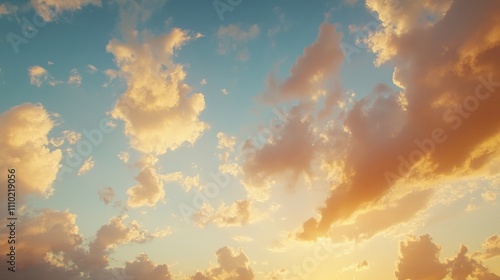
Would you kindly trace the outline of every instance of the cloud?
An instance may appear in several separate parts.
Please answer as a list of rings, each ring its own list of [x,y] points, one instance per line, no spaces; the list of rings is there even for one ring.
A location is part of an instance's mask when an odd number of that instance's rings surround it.
[[[128,152],[121,152],[118,154],[118,158],[124,163],[128,163],[130,156]]]
[[[85,5],[92,5],[101,6],[101,0],[74,0],[70,1],[64,0],[30,0],[31,5],[35,9],[36,13],[40,15],[45,21],[52,21],[56,19],[58,15],[66,11],[74,11],[82,9]]]
[[[212,223],[220,227],[240,226],[255,222],[262,219],[265,215],[252,207],[252,202],[248,200],[239,200],[229,205],[222,203],[216,211],[214,209],[209,203],[205,203],[192,215],[192,219],[196,222],[199,227],[204,227]]]
[[[269,190],[276,179],[286,173],[285,179],[289,188],[293,188],[298,180],[303,177],[309,179],[312,174],[312,169],[311,165],[316,153],[313,144],[315,140],[312,129],[312,119],[306,117],[302,118],[299,108],[289,113],[284,127],[274,135],[269,130],[271,140],[260,149],[256,149],[252,143],[247,141],[243,149],[243,157],[242,170],[244,175],[242,181],[243,184],[252,197],[259,200],[263,200],[267,199]]]
[[[124,223],[127,216],[122,214],[121,216],[111,218],[108,224],[101,226],[96,233],[95,239],[90,242],[89,247],[89,256],[91,257],[93,264],[102,267],[106,267],[109,261],[109,255],[111,251],[119,245],[124,244],[137,243],[142,244],[150,241],[154,239],[163,237],[168,235],[172,232],[168,229],[158,230],[152,233],[149,232],[141,228],[139,224],[136,220],[132,220],[128,225]]]
[[[362,260],[364,261],[347,266],[342,269],[343,272],[355,270],[353,271],[360,271],[365,270],[369,268],[369,265],[367,260]]]
[[[481,194],[483,195],[481,195],[485,202],[486,201],[491,202],[496,201],[496,193],[492,191],[487,191],[485,192]]]
[[[143,243],[166,236],[172,231],[168,228],[151,232],[141,229],[136,220],[126,224],[126,215],[111,218],[108,224],[101,226],[88,246],[84,246],[83,238],[76,223],[76,215],[67,210],[63,211],[48,209],[37,210],[35,215],[32,210],[23,209],[20,214],[15,226],[23,229],[17,231],[16,239],[23,241],[16,244],[16,257],[24,260],[16,263],[17,272],[11,274],[12,279],[46,279],[65,280],[69,279],[80,280],[88,279],[99,280],[112,279],[113,272],[108,269],[110,253],[119,245],[134,243]],[[123,269],[134,275],[142,275],[139,268],[150,268],[151,276],[159,277],[166,275],[164,266],[154,266],[146,256],[141,255],[135,261],[127,263]],[[8,228],[3,222],[0,231],[0,246],[7,247],[7,240]],[[151,279],[166,279],[164,278],[147,278]]]
[[[62,82],[56,80],[49,74],[47,70],[40,66],[33,66],[28,69],[28,71],[30,78],[30,83],[38,87],[41,87],[44,82],[47,82],[49,85],[54,86],[61,83]]]
[[[90,156],[82,165],[79,170],[77,174],[79,176],[80,176],[86,173],[94,167],[94,161],[92,156]]]
[[[285,101],[292,99],[307,100],[313,99],[320,95],[325,86],[332,86],[324,83],[333,77],[333,82],[338,83],[337,78],[344,55],[340,46],[342,38],[342,33],[336,31],[336,25],[331,25],[325,22],[320,26],[318,36],[315,42],[305,49],[303,55],[297,59],[295,65],[291,68],[289,77],[283,82],[278,81],[273,73],[269,75],[267,83],[268,88],[266,93],[262,97],[264,101],[274,103]]]
[[[500,277],[491,272],[480,262],[468,256],[468,248],[463,244],[455,257],[449,259],[445,262],[441,262],[439,257],[441,249],[438,245],[434,243],[429,235],[424,235],[417,238],[413,237],[400,244],[400,255],[395,274],[398,279],[444,279],[448,276],[452,279],[463,280],[468,279],[487,280],[500,279]]]
[[[396,50],[393,59],[395,66],[393,78],[395,83],[401,87],[401,91],[395,91],[384,85],[377,85],[372,92],[354,103],[339,121],[344,125],[323,132],[328,140],[321,145],[321,154],[328,159],[329,165],[338,169],[340,182],[333,185],[329,196],[320,210],[321,218],[311,218],[304,223],[299,238],[311,240],[326,234],[333,224],[340,223],[360,211],[371,207],[392,191],[404,191],[400,184],[414,180],[430,180],[446,177],[451,180],[467,173],[478,172],[488,164],[498,146],[499,119],[490,117],[496,109],[494,105],[500,102],[500,95],[492,94],[499,86],[498,77],[492,74],[500,72],[498,57],[494,55],[500,48],[497,26],[500,20],[492,11],[500,8],[500,1],[485,1],[471,7],[467,1],[456,0],[443,16],[424,28],[412,28],[404,26],[399,29],[400,34],[392,39],[390,46]],[[447,32],[450,28],[461,31],[451,34]],[[465,26],[464,18],[475,24]],[[421,112],[427,112],[423,118]]]
[[[206,85],[208,83],[206,79],[204,77],[200,82],[201,85]]]
[[[16,176],[17,186],[22,186],[22,192],[17,193],[20,197],[19,202],[23,201],[26,196],[32,194],[47,196],[53,192],[52,185],[60,168],[60,164],[62,157],[62,153],[60,149],[50,150],[49,145],[48,135],[55,126],[57,121],[54,114],[47,112],[42,105],[26,103],[11,108],[0,115],[0,148],[1,146],[0,166],[1,170],[15,169],[23,175]],[[6,192],[1,192],[0,198],[6,200]]]
[[[203,272],[198,272],[189,279],[194,280],[214,280],[218,279],[237,280],[250,280],[256,278],[252,269],[249,265],[250,260],[241,249],[237,251],[231,248],[226,246],[219,249],[216,253],[217,260],[217,264],[209,268]]]
[[[198,189],[201,189],[200,179],[199,175],[191,176],[187,176],[183,174],[181,173],[183,172],[175,172],[173,173],[169,173],[164,175],[160,175],[161,179],[167,182],[176,182],[180,184],[184,189],[187,192],[191,190],[194,187]]]
[[[248,49],[246,46],[248,42],[258,37],[260,30],[259,26],[255,24],[251,26],[246,30],[242,27],[238,25],[234,24],[230,24],[226,26],[220,26],[217,32],[218,44],[218,53],[223,55],[235,52],[236,54],[236,58],[241,61],[247,61],[249,58]]]
[[[413,238],[401,243],[400,246],[400,256],[395,274],[398,279],[443,279],[447,273],[446,265],[440,262],[439,256],[441,249],[439,246],[433,243],[431,237],[428,235],[424,235],[417,238]]]
[[[153,167],[149,166],[150,167],[144,167],[134,179],[139,183],[132,187],[127,190],[128,197],[127,205],[134,208],[138,207],[145,206],[153,207],[159,202],[164,200],[165,193],[162,180],[161,180]]]
[[[95,65],[89,64],[87,66],[89,69],[90,73],[96,73],[94,72],[98,71],[97,67],[93,66]]]
[[[381,25],[377,30],[371,32],[370,36],[365,41],[378,56],[376,62],[379,65],[397,54],[397,48],[393,44],[393,40],[403,34],[417,29],[431,26],[443,18],[450,7],[452,0],[444,0],[440,1],[424,0],[417,4],[413,1],[405,1],[393,0],[389,1],[377,0],[367,0],[366,7],[377,14]]]
[[[69,85],[80,86],[81,84],[82,78],[80,74],[79,74],[77,69],[71,69],[69,78],[68,79],[67,84]]]
[[[126,275],[135,279],[161,280],[171,280],[172,278],[167,265],[166,264],[156,265],[152,262],[146,254],[141,254],[133,261],[126,263],[124,271]]]
[[[16,263],[18,270],[22,271],[32,266],[44,265],[51,253],[57,255],[61,252],[63,257],[62,262],[66,264],[69,260],[68,258],[82,242],[82,238],[79,234],[77,225],[75,224],[76,216],[68,211],[61,211],[44,209],[35,216],[23,216],[17,223],[19,227],[23,229],[17,231],[16,240],[23,240],[16,245],[16,254],[20,256],[27,256],[22,258],[24,261]],[[6,247],[7,237],[0,240],[1,247]],[[6,230],[4,230],[5,226],[2,226],[2,234],[7,234]]]
[[[204,96],[200,93],[191,93],[191,88],[183,82],[186,75],[182,65],[173,63],[172,58],[175,51],[193,38],[185,31],[175,28],[168,34],[155,37],[146,32],[142,32],[142,43],[137,32],[128,42],[121,42],[115,39],[111,40],[105,49],[115,56],[115,62],[119,68],[118,73],[127,83],[127,88],[124,94],[120,96],[113,109],[110,113],[113,118],[122,120],[125,125],[125,134],[129,137],[131,146],[140,152],[160,155],[176,149],[185,143],[194,143],[209,126],[198,119],[205,106]]]
[[[488,259],[500,256],[500,236],[498,235],[492,235],[486,239],[485,243],[482,244],[482,249],[483,247],[484,252],[482,256],[484,259]]]
[[[8,15],[16,13],[18,9],[18,7],[9,3],[2,3],[4,4],[0,4],[0,17],[6,15]]]
[[[115,196],[114,190],[111,187],[107,187],[100,190],[99,190],[98,194],[101,201],[103,201],[105,205],[107,205],[112,201],[114,200]]]

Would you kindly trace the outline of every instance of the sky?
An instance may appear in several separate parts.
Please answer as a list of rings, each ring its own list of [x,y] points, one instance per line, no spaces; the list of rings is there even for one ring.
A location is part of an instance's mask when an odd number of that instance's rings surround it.
[[[122,280],[275,280],[470,279],[485,280],[500,279],[500,94],[500,0],[313,0],[309,1],[191,0],[9,0],[0,2],[0,241],[1,279]]]

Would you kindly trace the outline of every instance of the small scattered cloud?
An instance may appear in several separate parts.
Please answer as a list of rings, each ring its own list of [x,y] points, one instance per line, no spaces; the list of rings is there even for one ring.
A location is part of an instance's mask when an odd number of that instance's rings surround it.
[[[89,69],[90,73],[94,73],[98,71],[97,67],[93,66],[95,65],[89,64],[87,66]]]
[[[91,5],[101,6],[101,0],[74,0],[70,1],[62,0],[53,0],[49,1],[43,0],[30,0],[30,3],[35,10],[37,14],[41,16],[47,22],[51,21],[56,20],[59,15],[64,12],[68,11],[72,11],[81,10],[84,6]]]
[[[79,74],[77,69],[71,69],[69,79],[68,77],[67,83],[68,85],[79,86],[81,85],[82,79],[81,75]]]
[[[99,190],[98,194],[101,201],[103,201],[104,204],[107,205],[114,200],[115,196],[114,190],[110,187],[107,187],[100,190]]]
[[[89,171],[94,167],[94,161],[92,156],[91,156],[83,163],[79,170],[77,174],[79,176],[83,175]]]
[[[121,151],[123,152],[119,152],[118,157],[122,162],[126,164],[126,162],[127,164],[130,158],[130,154],[127,152],[125,152]]]
[[[53,76],[51,76],[47,70],[42,67],[37,65],[38,66],[33,66],[28,69],[28,71],[30,79],[30,83],[35,86],[40,87],[44,84],[42,83],[47,83],[51,86],[55,86],[63,82],[55,80]]]

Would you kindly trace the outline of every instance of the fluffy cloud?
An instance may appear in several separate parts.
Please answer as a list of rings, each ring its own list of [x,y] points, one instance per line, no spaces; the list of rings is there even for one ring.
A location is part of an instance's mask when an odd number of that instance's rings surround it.
[[[499,87],[498,78],[493,73],[500,73],[497,53],[500,45],[498,25],[500,20],[493,11],[500,8],[500,1],[485,1],[471,7],[467,1],[458,0],[453,2],[445,14],[434,23],[421,28],[402,28],[399,35],[392,39],[391,45],[396,51],[393,60],[395,64],[394,82],[402,88],[401,92],[394,92],[384,85],[377,86],[371,94],[359,100],[348,110],[341,128],[325,133],[332,136],[325,153],[331,165],[339,167],[341,180],[333,189],[321,210],[320,219],[312,218],[304,223],[299,238],[312,239],[327,233],[332,225],[347,219],[361,209],[365,209],[374,205],[403,180],[445,177],[452,178],[461,171],[472,172],[487,165],[498,146],[499,119],[491,116],[500,100],[500,95],[492,94]],[[447,31],[451,28],[462,31],[451,34]],[[465,26],[464,18],[475,24]]]
[[[156,205],[159,201],[164,201],[165,192],[163,187],[163,183],[159,176],[151,165],[150,167],[146,167],[141,170],[136,178],[135,178],[138,184],[128,189],[126,193],[130,196],[127,202],[127,206],[134,207],[148,206],[152,207]]]
[[[272,140],[260,149],[256,149],[252,143],[247,142],[243,149],[244,159],[243,157],[242,170],[244,175],[242,182],[245,187],[252,197],[259,200],[264,200],[268,198],[269,189],[273,184],[276,178],[281,175],[285,175],[288,186],[291,189],[299,179],[303,177],[309,178],[312,174],[312,169],[311,165],[315,155],[314,143],[315,139],[312,129],[312,118],[303,118],[299,109],[290,112],[287,118],[287,122],[282,130],[278,131],[277,135],[271,135]]]
[[[22,186],[22,192],[18,192],[21,202],[26,195],[34,194],[39,195],[49,195],[52,191],[52,185],[60,168],[60,162],[62,158],[62,153],[60,149],[50,150],[48,145],[49,141],[47,136],[56,124],[55,115],[48,113],[41,104],[29,104],[27,103],[11,108],[0,115],[0,130],[2,133],[0,136],[0,168],[4,170],[16,168],[16,180],[17,186]],[[6,201],[6,192],[0,192],[0,198]]]
[[[184,189],[187,193],[189,191],[194,187],[198,189],[198,190],[201,189],[200,179],[199,175],[191,176],[187,176],[183,174],[181,173],[183,172],[175,172],[173,173],[169,173],[164,175],[160,175],[161,179],[167,182],[176,182],[180,184]]]
[[[250,280],[256,278],[252,269],[249,265],[249,259],[241,250],[235,251],[231,248],[226,246],[219,249],[216,253],[217,260],[217,264],[209,268],[203,272],[199,272],[190,278],[192,280],[214,280],[218,279],[235,280]]]
[[[152,262],[146,254],[141,254],[134,261],[126,263],[124,271],[125,271],[125,275],[134,279],[162,280],[171,280],[172,278],[167,265],[166,264],[156,265]]]
[[[493,235],[489,237],[488,237],[485,242],[482,246],[484,251],[483,258],[486,259],[492,258],[498,256],[500,256],[500,236],[498,235]]]
[[[19,260],[24,260],[16,263],[17,272],[11,274],[12,279],[50,279],[63,280],[67,279],[82,280],[86,279],[99,280],[112,279],[112,273],[107,267],[109,263],[109,257],[113,250],[118,245],[134,243],[143,243],[168,235],[171,231],[167,229],[150,232],[140,228],[136,220],[125,225],[126,216],[113,217],[108,224],[101,226],[87,248],[83,243],[83,239],[76,224],[76,215],[66,211],[44,209],[34,214],[22,212],[16,225],[23,230],[17,230],[17,240],[23,240],[16,244],[16,255]],[[155,266],[145,255],[141,255],[134,262],[128,262],[122,270],[137,276],[145,274],[157,277],[166,276],[166,266],[162,265]],[[3,222],[0,231],[0,246],[7,247],[7,239],[8,229]],[[141,271],[141,268],[148,268],[148,272]],[[151,279],[170,279],[168,278],[147,278]]]
[[[236,52],[236,58],[241,61],[247,61],[249,58],[248,49],[246,45],[249,41],[254,39],[258,37],[260,30],[259,26],[255,24],[251,26],[246,30],[238,25],[234,24],[230,24],[227,26],[220,26],[217,32],[218,44],[218,54],[227,54],[232,52]]]
[[[58,15],[66,11],[74,11],[82,9],[85,5],[94,5],[101,6],[101,0],[73,0],[69,1],[65,0],[31,0],[30,2],[33,7],[38,14],[46,21],[51,21],[56,19]]]
[[[118,75],[127,81],[127,90],[118,100],[110,115],[114,118],[122,120],[125,125],[125,133],[130,139],[131,146],[138,151],[159,155],[163,154],[168,150],[175,150],[184,143],[194,143],[209,126],[198,119],[199,115],[205,108],[204,96],[200,93],[191,93],[190,87],[183,82],[186,75],[182,65],[173,63],[171,59],[174,52],[191,39],[188,33],[180,29],[174,29],[168,34],[155,37],[146,32],[142,33],[142,43],[137,33],[126,42],[120,42],[115,39],[111,40],[107,46],[107,51],[114,55],[116,64],[119,68]]]
[[[377,14],[381,25],[376,31],[372,31],[370,35],[365,41],[378,56],[377,60],[377,64],[381,64],[397,54],[397,47],[393,45],[394,39],[403,34],[419,28],[423,28],[431,26],[442,18],[446,13],[450,7],[452,0],[438,0],[440,1],[425,0],[418,3],[407,0],[392,0],[388,1],[380,0],[366,0],[366,7]]]
[[[438,245],[434,243],[429,235],[424,235],[417,238],[413,237],[406,241],[400,243],[400,256],[395,273],[396,277],[401,280],[406,279],[443,279],[447,276],[457,280],[473,279],[480,280],[493,280],[500,279],[500,277],[491,272],[480,262],[468,256],[468,248],[464,245],[462,245],[457,255],[453,258],[449,259],[445,262],[442,262],[439,257],[441,249]]]
[[[331,25],[326,22],[320,26],[317,40],[311,45],[304,50],[304,54],[298,58],[295,64],[290,71],[290,75],[284,82],[280,83],[274,76],[274,74],[270,74],[268,78],[268,91],[263,97],[265,101],[270,102],[286,101],[295,98],[302,100],[314,99],[321,94],[325,87],[331,87],[331,84],[324,84],[327,82],[331,83],[333,82],[338,84],[337,76],[344,57],[340,44],[342,39],[342,33],[336,31],[336,25]],[[329,80],[333,77],[333,81]]]
[[[428,235],[424,235],[401,243],[400,248],[400,257],[395,274],[398,279],[442,279],[447,275],[446,264],[441,263],[439,256],[441,249],[439,246],[433,243],[431,237]]]
[[[109,261],[108,256],[111,251],[117,246],[122,244],[139,243],[144,243],[152,240],[156,238],[160,238],[170,234],[170,229],[161,230],[151,233],[141,228],[137,221],[133,220],[127,226],[124,222],[127,217],[126,215],[119,215],[121,216],[111,218],[108,224],[101,226],[96,233],[96,237],[89,245],[89,254],[91,258],[92,265],[100,267],[106,267]]]

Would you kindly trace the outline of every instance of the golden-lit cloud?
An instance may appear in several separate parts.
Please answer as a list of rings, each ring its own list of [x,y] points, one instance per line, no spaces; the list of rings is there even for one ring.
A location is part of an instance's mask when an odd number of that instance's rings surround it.
[[[172,278],[169,270],[167,265],[163,264],[157,265],[153,263],[146,254],[140,254],[134,261],[130,261],[125,264],[124,271],[126,276],[135,279],[161,280],[171,280]]]
[[[43,83],[47,83],[52,86],[62,83],[63,82],[55,80],[53,76],[50,75],[46,69],[42,67],[37,65],[38,66],[33,66],[28,69],[28,73],[30,78],[30,83],[38,87],[41,87]]]
[[[77,174],[79,176],[80,176],[86,173],[94,167],[94,161],[92,156],[85,160],[85,161],[80,168]]]
[[[155,167],[146,167],[141,170],[135,179],[139,183],[132,187],[127,190],[128,197],[127,205],[134,208],[138,207],[145,206],[153,207],[159,202],[164,200],[165,193],[162,180],[159,177],[154,168]]]
[[[111,114],[113,118],[122,120],[125,125],[125,133],[130,139],[131,146],[140,152],[160,155],[176,149],[185,143],[194,143],[209,125],[197,119],[205,107],[204,95],[200,93],[191,93],[191,88],[183,82],[186,76],[182,65],[173,63],[171,59],[174,51],[192,39],[187,31],[175,28],[170,33],[156,37],[147,32],[137,33],[126,42],[121,42],[115,39],[111,40],[107,46],[106,50],[115,56],[115,62],[119,68],[118,75],[127,82],[127,91],[120,96]]]
[[[58,15],[64,12],[69,11],[74,11],[82,9],[85,5],[94,5],[101,6],[101,0],[74,0],[70,1],[64,0],[30,0],[30,3],[37,13],[46,21],[52,21],[57,19]]]
[[[298,58],[295,64],[290,71],[290,75],[286,80],[281,83],[276,79],[274,74],[270,74],[268,78],[268,92],[264,94],[263,99],[267,102],[276,102],[289,100],[295,98],[309,100],[317,97],[323,89],[333,86],[327,83],[338,82],[336,76],[338,75],[341,65],[344,59],[344,55],[340,46],[342,38],[342,33],[336,31],[337,25],[331,25],[326,22],[320,26],[317,40],[304,50],[304,54]],[[333,81],[328,79],[333,77]]]
[[[499,8],[500,3],[495,1],[485,1],[471,7],[468,2],[459,0],[454,2],[443,17],[424,29],[409,29],[393,41],[392,45],[396,50],[394,79],[405,88],[401,93],[390,90],[387,86],[377,86],[371,94],[355,102],[344,120],[344,132],[337,130],[328,132],[338,137],[330,143],[330,147],[342,147],[343,153],[332,157],[330,161],[341,167],[341,182],[335,186],[320,210],[321,218],[312,218],[303,224],[303,231],[298,237],[304,239],[314,239],[327,233],[332,225],[348,218],[356,212],[374,204],[396,186],[398,181],[448,176],[452,178],[461,170],[472,172],[488,164],[488,159],[499,145],[493,139],[498,136],[500,124],[498,119],[492,116],[500,99],[500,95],[494,94],[500,85],[494,73],[499,73],[499,63],[491,63],[499,58],[491,55],[500,48],[497,26],[500,21],[493,11]],[[452,35],[446,32],[452,27],[464,31]],[[449,55],[436,52],[447,45]],[[464,17],[476,24],[464,26]],[[402,93],[405,97],[405,106],[398,100]]]
[[[198,272],[189,279],[192,280],[206,280],[227,279],[250,280],[255,279],[254,273],[252,269],[249,265],[250,261],[243,251],[240,250],[236,251],[230,247],[225,246],[219,249],[216,253],[217,263],[206,270],[202,272]]]
[[[500,256],[500,236],[498,235],[493,235],[489,237],[488,237],[484,243],[483,242],[482,247],[484,251],[483,255],[482,255],[484,259],[489,259],[495,257]]]
[[[47,112],[42,105],[25,103],[11,108],[0,115],[0,145],[2,148],[0,152],[0,166],[1,170],[16,169],[17,174],[21,172],[22,176],[16,176],[17,186],[22,187],[22,191],[18,193],[22,201],[27,195],[33,194],[45,196],[49,195],[53,192],[52,185],[60,168],[60,164],[62,157],[62,152],[58,149],[53,150],[49,149],[49,143],[48,134],[53,129],[57,122],[56,115]],[[1,192],[0,197],[6,201],[6,192]]]
[[[468,255],[468,248],[463,244],[456,256],[443,262],[440,258],[441,247],[434,243],[429,235],[423,235],[417,238],[413,236],[400,244],[400,254],[395,273],[396,277],[401,280],[412,279],[434,279],[438,280],[443,279],[448,276],[452,279],[478,279],[476,280],[500,279],[500,276],[493,273],[479,261]]]
[[[220,227],[240,226],[259,221],[263,219],[265,215],[253,207],[253,203],[248,200],[239,200],[229,205],[222,203],[216,211],[209,203],[204,203],[191,217],[200,227],[204,227],[209,224],[214,224]]]

